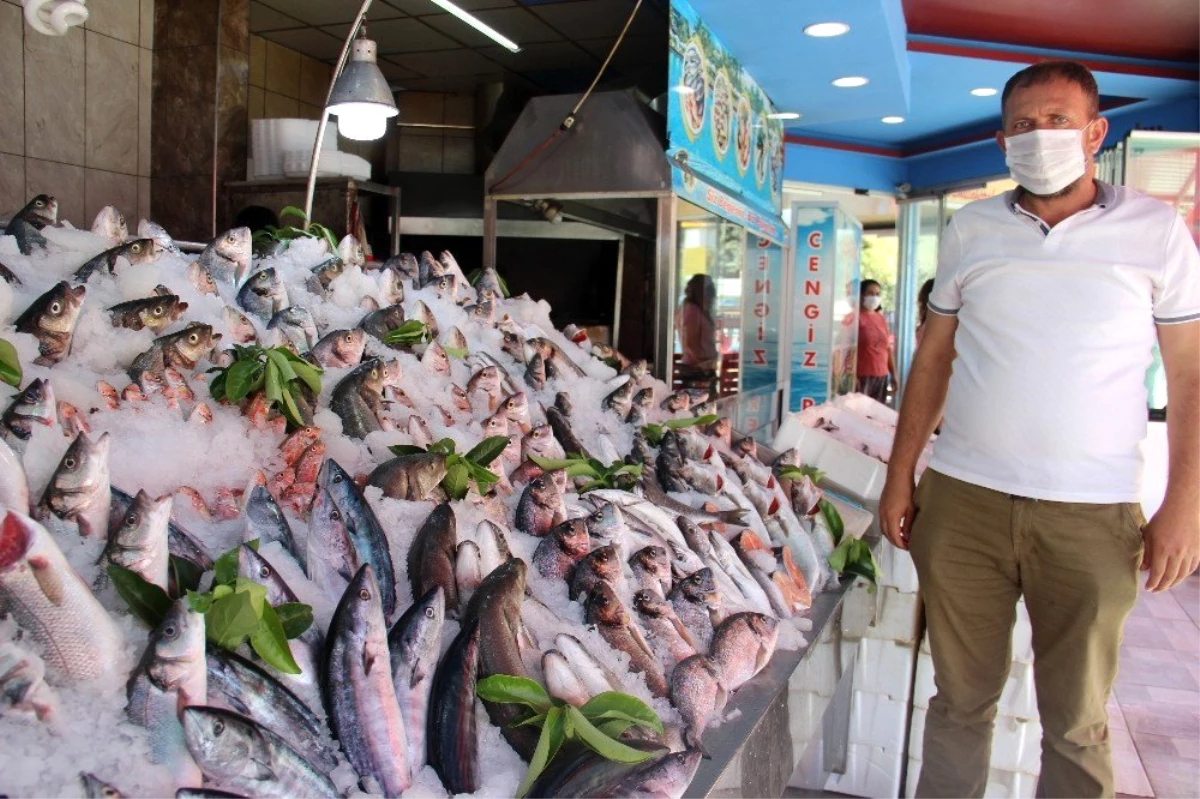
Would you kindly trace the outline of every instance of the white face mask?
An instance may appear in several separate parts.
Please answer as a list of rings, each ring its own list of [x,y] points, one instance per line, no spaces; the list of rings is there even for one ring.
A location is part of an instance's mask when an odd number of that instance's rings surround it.
[[[1082,138],[1084,129],[1040,129],[1005,138],[1006,150],[1006,163],[1014,181],[1035,195],[1052,195],[1065,188],[1084,175],[1086,168],[1086,159],[1083,149]]]
[[[878,295],[868,295],[863,300],[864,307],[872,311],[877,310],[881,304],[881,297]]]

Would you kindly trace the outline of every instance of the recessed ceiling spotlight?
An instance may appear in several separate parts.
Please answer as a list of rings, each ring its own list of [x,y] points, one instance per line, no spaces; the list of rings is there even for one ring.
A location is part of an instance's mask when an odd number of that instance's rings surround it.
[[[881,122],[888,124],[899,124],[904,122],[905,118],[901,116],[886,116],[881,118]]]
[[[803,33],[811,37],[822,38],[827,38],[834,37],[846,34],[850,29],[850,25],[840,22],[823,22],[809,25],[803,28]]]
[[[777,112],[767,115],[769,119],[786,120],[793,120],[801,118],[801,114],[797,112]]]
[[[988,87],[981,87],[970,90],[970,94],[979,97],[990,97],[998,94],[997,89]]]
[[[860,87],[868,84],[869,80],[865,77],[857,76],[847,76],[833,80],[831,85],[841,88],[851,88]]]

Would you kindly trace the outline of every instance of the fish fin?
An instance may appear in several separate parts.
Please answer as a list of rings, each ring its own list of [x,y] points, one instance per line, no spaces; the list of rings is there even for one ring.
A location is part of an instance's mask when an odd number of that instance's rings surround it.
[[[249,758],[249,762],[254,768],[254,772],[250,777],[256,781],[271,782],[278,780],[277,774],[270,764],[256,758]]]
[[[43,595],[52,603],[57,606],[61,605],[64,597],[64,588],[61,576],[45,556],[35,555],[26,559]]]
[[[684,642],[698,651],[698,647],[694,638],[686,627],[678,617],[673,614],[670,621]]]
[[[365,675],[370,675],[376,659],[375,655],[371,651],[369,647],[364,647],[362,655],[362,664]]]

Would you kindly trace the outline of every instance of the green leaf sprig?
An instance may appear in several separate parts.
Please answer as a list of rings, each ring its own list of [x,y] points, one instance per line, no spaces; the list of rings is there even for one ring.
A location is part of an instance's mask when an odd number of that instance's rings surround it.
[[[205,615],[206,638],[209,642],[234,652],[248,639],[253,650],[262,660],[283,673],[301,674],[286,642],[304,633],[313,623],[312,607],[301,603],[284,603],[274,607],[267,602],[265,586],[238,575],[238,547],[221,555],[214,564],[212,585],[206,593],[183,587],[190,609]],[[118,593],[137,617],[153,628],[160,624],[172,605],[172,597],[160,587],[147,581],[136,573],[111,563],[106,570]],[[256,539],[248,544],[257,551]]]
[[[260,248],[275,242],[288,242],[300,238],[313,238],[325,240],[331,253],[336,253],[338,244],[337,240],[331,229],[319,223],[310,222],[302,209],[289,205],[281,209],[279,216],[280,220],[290,216],[300,220],[301,227],[288,225],[278,226],[269,225],[255,232],[252,237],[253,244]]]
[[[303,416],[296,399],[303,384],[316,394],[321,390],[320,375],[324,373],[321,368],[303,359],[285,347],[262,348],[256,345],[234,345],[234,362],[228,367],[215,367],[209,370],[218,374],[210,383],[210,393],[215,400],[240,401],[255,391],[263,390],[269,405],[277,407],[293,429],[309,423]]]
[[[636,485],[642,474],[643,468],[642,464],[628,464],[621,461],[615,461],[607,466],[595,458],[572,457],[563,459],[549,459],[531,455],[530,459],[545,471],[565,470],[569,478],[585,477],[590,479],[577,488],[579,494],[598,489],[611,489],[630,490]]]
[[[868,543],[860,539],[845,537],[829,556],[828,561],[831,567],[842,576],[847,574],[862,577],[871,583],[870,591],[874,591],[878,578],[882,576],[882,571]]]
[[[596,695],[579,708],[550,697],[542,685],[529,678],[506,675],[493,675],[477,682],[476,694],[486,701],[504,704],[522,704],[528,709],[524,717],[513,726],[540,726],[541,734],[525,775],[516,793],[518,799],[525,796],[538,777],[553,759],[565,742],[576,740],[606,759],[626,763],[640,763],[652,757],[654,753],[630,747],[619,740],[619,736],[633,725],[645,727],[661,735],[664,729],[661,721],[651,708],[635,697],[619,692],[606,692]]]
[[[15,387],[19,387],[23,374],[16,349],[9,341],[0,339],[0,381]]]
[[[797,466],[788,465],[780,468],[778,473],[781,478],[797,480],[807,477],[816,485],[825,477],[825,472],[813,466],[809,465]]]
[[[670,419],[661,424],[649,424],[642,427],[642,431],[648,443],[655,447],[660,446],[663,438],[667,430],[676,430],[699,426],[711,425],[719,419],[714,413],[702,416],[694,417],[685,417]]]
[[[429,452],[444,455],[446,459],[446,474],[440,485],[450,499],[459,500],[466,498],[471,482],[476,484],[476,489],[481,495],[487,492],[488,487],[499,481],[499,477],[486,468],[508,447],[509,439],[503,436],[493,436],[483,440],[464,455],[455,452],[456,444],[451,438],[444,438],[430,445],[427,449],[414,445],[395,445],[388,448],[395,456]]]
[[[388,331],[383,339],[385,344],[409,347],[428,343],[432,338],[430,327],[424,322],[415,319],[406,321],[398,327]]]

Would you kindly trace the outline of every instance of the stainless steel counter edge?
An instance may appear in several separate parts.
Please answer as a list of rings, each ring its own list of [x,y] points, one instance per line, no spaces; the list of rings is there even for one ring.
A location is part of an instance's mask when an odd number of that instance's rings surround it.
[[[799,749],[792,739],[789,712],[790,680],[797,669],[817,648],[817,644],[827,632],[835,636],[839,632],[830,628],[831,623],[840,624],[842,605],[855,583],[855,578],[846,578],[834,587],[817,595],[805,616],[812,621],[812,629],[803,634],[808,645],[796,651],[778,650],[764,670],[734,693],[725,711],[726,718],[735,708],[741,714],[707,731],[703,737],[703,746],[712,756],[703,760],[692,782],[685,793],[685,797],[707,797],[716,795],[713,790],[737,775],[725,773],[736,766],[741,776],[737,783],[743,789],[729,795],[748,796],[779,796],[803,754],[804,741]],[[755,789],[751,792],[745,792],[747,776]],[[828,697],[820,709],[821,716],[832,697]]]

